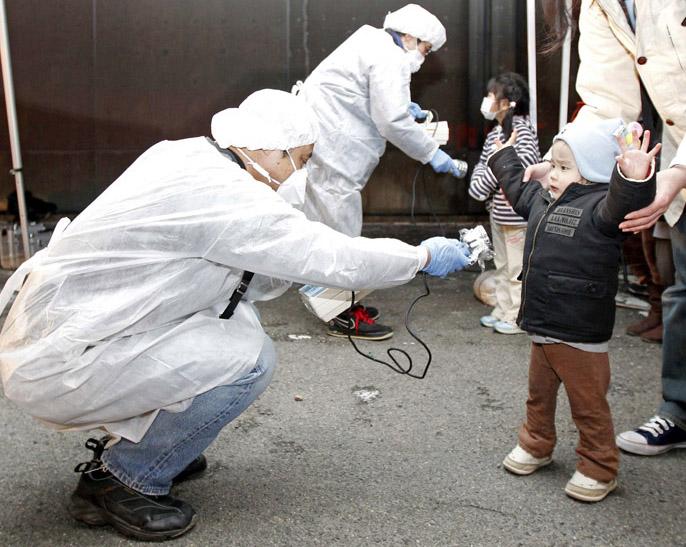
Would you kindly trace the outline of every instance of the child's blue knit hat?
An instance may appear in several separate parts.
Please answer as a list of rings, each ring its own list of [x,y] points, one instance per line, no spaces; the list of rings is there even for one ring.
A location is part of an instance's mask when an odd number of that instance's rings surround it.
[[[565,126],[559,134],[554,137],[553,142],[560,140],[566,143],[571,149],[579,172],[583,178],[590,182],[603,183],[609,183],[616,162],[615,157],[619,155],[621,151],[613,133],[623,124],[622,120],[617,118],[595,122],[572,122]]]

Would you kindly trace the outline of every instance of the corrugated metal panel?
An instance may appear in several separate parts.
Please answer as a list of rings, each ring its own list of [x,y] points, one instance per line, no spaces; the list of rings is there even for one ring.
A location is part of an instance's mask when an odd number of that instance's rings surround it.
[[[69,211],[82,209],[145,149],[160,140],[208,134],[211,114],[220,109],[238,104],[249,92],[265,87],[288,90],[294,81],[303,78],[325,57],[362,24],[381,25],[386,12],[400,7],[397,1],[277,0],[53,0],[7,0],[8,16],[27,189]],[[440,18],[448,30],[448,42],[437,54],[431,55],[412,81],[413,99],[426,108],[433,108],[450,123],[451,141],[445,148],[450,154],[475,162],[486,127],[477,110],[487,78],[503,69],[525,72],[523,0],[431,0],[421,3]],[[365,212],[378,215],[409,213],[416,163],[391,146],[373,175],[364,194]],[[422,169],[416,194],[416,213],[471,214],[482,211],[482,205],[467,199],[466,182],[434,174],[429,167]],[[550,106],[539,115],[545,139],[556,125],[557,67],[553,58],[540,73],[548,76],[541,84],[541,104]],[[7,196],[13,183],[7,172],[8,139],[4,115],[0,119],[0,196]]]

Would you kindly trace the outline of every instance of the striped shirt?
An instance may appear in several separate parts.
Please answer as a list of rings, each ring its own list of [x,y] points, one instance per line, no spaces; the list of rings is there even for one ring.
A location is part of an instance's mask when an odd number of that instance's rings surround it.
[[[501,189],[495,177],[487,166],[487,159],[496,151],[495,140],[497,136],[503,140],[500,125],[496,125],[488,134],[479,160],[473,170],[468,191],[470,196],[479,201],[493,200],[487,207],[491,212],[493,220],[500,224],[517,226],[526,225],[526,220],[515,213]],[[537,137],[530,123],[528,116],[513,116],[513,129],[517,131],[517,136],[514,147],[524,167],[541,162],[541,157]]]

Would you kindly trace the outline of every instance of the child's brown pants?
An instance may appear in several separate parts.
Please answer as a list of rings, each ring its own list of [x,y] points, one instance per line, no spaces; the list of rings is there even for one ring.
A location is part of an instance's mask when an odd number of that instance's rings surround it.
[[[543,344],[533,343],[529,373],[529,396],[526,404],[527,417],[519,432],[519,445],[534,456],[541,458],[552,454],[556,442],[555,417],[557,394],[560,383],[564,384],[570,404],[571,413],[579,433],[577,470],[587,476],[602,482],[608,482],[616,477],[619,464],[619,453],[615,443],[612,419],[606,396],[610,379],[609,354],[586,352],[561,343],[553,344]]]

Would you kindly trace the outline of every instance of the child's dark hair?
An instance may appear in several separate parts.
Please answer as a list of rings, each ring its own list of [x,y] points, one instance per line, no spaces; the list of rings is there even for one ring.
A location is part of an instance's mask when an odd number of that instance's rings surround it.
[[[493,93],[498,100],[505,99],[516,103],[513,114],[518,115],[529,115],[529,91],[527,83],[521,75],[511,72],[507,72],[490,79],[487,85],[487,92]]]

